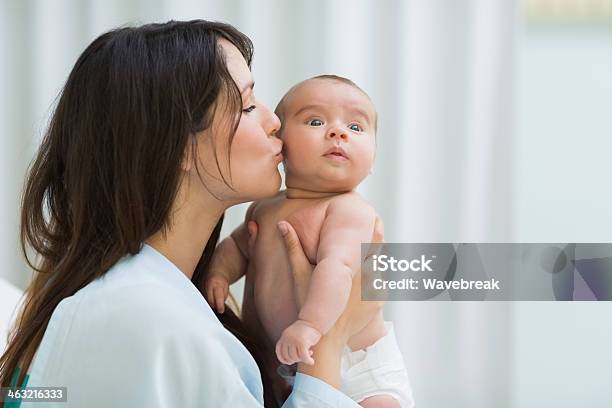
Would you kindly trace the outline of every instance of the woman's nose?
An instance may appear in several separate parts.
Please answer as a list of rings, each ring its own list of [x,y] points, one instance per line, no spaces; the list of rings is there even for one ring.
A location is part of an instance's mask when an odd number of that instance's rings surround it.
[[[336,139],[347,140],[348,136],[348,132],[339,127],[333,127],[328,130],[326,137],[330,139]]]
[[[268,112],[268,116],[266,121],[264,130],[265,130],[267,134],[271,136],[276,135],[276,133],[280,130],[281,124],[280,120],[276,114],[270,110],[266,108]]]

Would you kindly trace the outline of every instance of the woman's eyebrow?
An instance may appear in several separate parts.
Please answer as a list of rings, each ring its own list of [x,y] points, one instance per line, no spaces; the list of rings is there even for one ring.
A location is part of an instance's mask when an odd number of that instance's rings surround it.
[[[251,81],[245,85],[241,91],[241,94],[243,94],[249,90],[251,90],[253,89],[255,84],[254,81]]]

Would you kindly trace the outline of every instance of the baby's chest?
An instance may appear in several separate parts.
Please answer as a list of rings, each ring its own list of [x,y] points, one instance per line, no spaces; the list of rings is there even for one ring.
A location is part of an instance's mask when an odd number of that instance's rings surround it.
[[[319,246],[320,236],[325,217],[326,206],[320,205],[303,208],[293,212],[286,217],[286,221],[290,223],[296,231],[305,254],[309,260],[311,264],[316,264],[317,251]]]
[[[316,258],[320,235],[324,220],[327,207],[327,203],[318,203],[313,205],[298,206],[294,205],[276,209],[262,218],[261,225],[265,225],[265,229],[267,233],[261,243],[263,247],[262,250],[274,248],[276,250],[280,249],[284,250],[282,238],[277,229],[277,223],[283,220],[289,222],[295,230],[297,234],[305,254],[312,264],[316,264]]]

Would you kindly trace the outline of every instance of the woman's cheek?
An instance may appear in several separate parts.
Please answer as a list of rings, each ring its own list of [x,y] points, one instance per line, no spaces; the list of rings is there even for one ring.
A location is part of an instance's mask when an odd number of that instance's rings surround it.
[[[252,143],[241,146],[241,156],[232,161],[232,175],[238,178],[241,189],[249,194],[267,195],[274,194],[280,186],[280,174],[278,171],[278,167],[273,158],[268,144]]]

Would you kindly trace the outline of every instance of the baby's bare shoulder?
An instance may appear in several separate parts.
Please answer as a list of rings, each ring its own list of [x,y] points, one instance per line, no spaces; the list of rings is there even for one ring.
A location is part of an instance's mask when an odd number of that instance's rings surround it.
[[[343,211],[350,210],[351,213],[356,213],[365,216],[369,216],[376,217],[376,212],[373,206],[358,193],[353,191],[346,193],[334,197],[329,203],[328,212]]]
[[[274,196],[252,202],[247,211],[246,220],[256,220],[262,216],[272,211],[274,211],[286,200],[285,191],[280,191]]]

